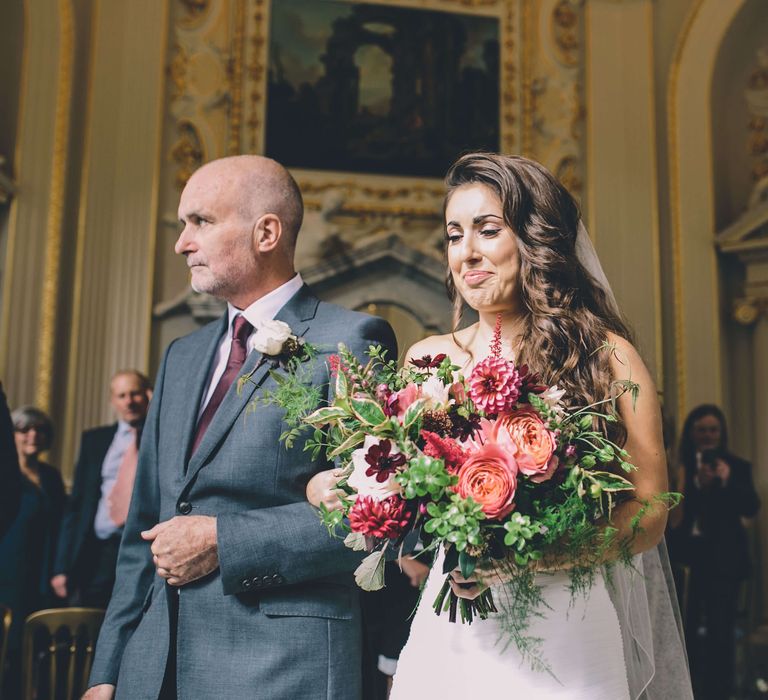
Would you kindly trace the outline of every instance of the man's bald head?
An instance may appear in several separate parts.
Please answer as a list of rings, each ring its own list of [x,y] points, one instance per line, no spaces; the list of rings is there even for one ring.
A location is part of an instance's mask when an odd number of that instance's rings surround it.
[[[303,199],[298,185],[287,169],[273,159],[256,155],[239,155],[214,160],[204,165],[193,174],[193,178],[199,173],[220,175],[234,190],[233,194],[240,214],[243,218],[256,220],[265,214],[273,214],[279,218],[285,235],[285,243],[291,251],[295,248],[296,239],[303,221]]]

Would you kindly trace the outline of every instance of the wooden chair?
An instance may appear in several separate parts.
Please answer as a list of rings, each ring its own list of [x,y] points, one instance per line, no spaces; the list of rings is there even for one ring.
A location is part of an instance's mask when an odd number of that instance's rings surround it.
[[[0,615],[2,628],[0,632],[0,663],[0,700],[3,695],[5,663],[8,639],[12,620],[12,610],[4,605],[0,605]]]
[[[50,700],[63,696],[67,700],[74,700],[79,697],[87,686],[96,642],[105,611],[91,608],[46,609],[32,614],[25,621],[22,645],[22,681],[25,700],[42,700],[46,686]],[[61,680],[66,672],[66,681]]]

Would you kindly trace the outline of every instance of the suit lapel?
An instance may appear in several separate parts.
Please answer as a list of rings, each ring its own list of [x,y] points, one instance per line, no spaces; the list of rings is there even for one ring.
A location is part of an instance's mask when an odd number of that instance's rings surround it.
[[[270,362],[261,362],[263,356],[255,351],[250,353],[240,373],[239,378],[253,372],[253,374],[243,386],[239,395],[237,389],[238,379],[232,384],[215,414],[198,448],[189,460],[186,472],[185,485],[189,484],[204,465],[213,451],[226,436],[239,416],[251,400],[254,394],[269,378]],[[275,320],[281,320],[289,325],[293,333],[300,336],[305,334],[309,326],[308,322],[314,317],[319,301],[305,284],[275,316]],[[195,418],[200,401],[198,400],[195,411]],[[190,431],[188,445],[192,440]]]

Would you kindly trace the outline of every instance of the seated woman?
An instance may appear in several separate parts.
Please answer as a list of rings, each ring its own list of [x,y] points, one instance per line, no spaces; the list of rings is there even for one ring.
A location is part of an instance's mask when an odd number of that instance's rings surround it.
[[[49,417],[39,409],[32,407],[23,407],[12,412],[15,442],[22,479],[19,507],[15,517],[0,539],[0,603],[12,608],[13,620],[8,643],[8,670],[6,688],[8,697],[20,696],[17,689],[21,638],[24,620],[30,613],[55,604],[49,585],[53,557],[63,508],[66,496],[59,470],[39,459],[41,454],[50,448],[53,436],[53,426]]]

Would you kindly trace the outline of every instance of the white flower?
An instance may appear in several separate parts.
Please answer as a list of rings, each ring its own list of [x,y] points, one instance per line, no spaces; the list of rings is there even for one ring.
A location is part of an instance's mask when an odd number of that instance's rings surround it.
[[[563,409],[561,402],[562,397],[566,394],[566,389],[559,389],[555,384],[541,394],[540,398],[546,403],[549,408],[561,413]]]
[[[276,356],[282,352],[283,346],[286,340],[292,336],[292,331],[289,325],[279,320],[269,320],[262,323],[253,338],[252,343],[253,349],[265,355]]]
[[[380,444],[381,440],[371,435],[367,435],[362,448],[353,451],[351,458],[354,469],[346,482],[356,491],[359,496],[368,496],[377,501],[383,500],[393,495],[400,493],[400,488],[392,475],[386,482],[378,482],[375,476],[368,476],[366,472],[370,466],[366,461],[365,457],[370,447]],[[399,454],[395,447],[390,454]]]
[[[421,391],[421,398],[426,399],[426,409],[433,410],[439,408],[443,408],[449,403],[449,387],[444,386],[441,379],[436,376],[430,376],[426,381],[422,383],[420,387]]]

